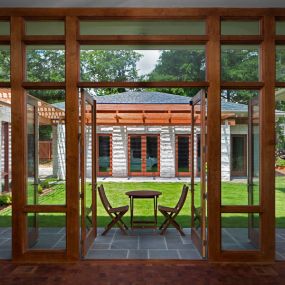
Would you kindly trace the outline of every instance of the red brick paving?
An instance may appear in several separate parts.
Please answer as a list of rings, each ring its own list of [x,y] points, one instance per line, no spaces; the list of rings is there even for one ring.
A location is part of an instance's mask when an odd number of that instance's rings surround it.
[[[106,285],[139,285],[166,284],[177,285],[181,284],[198,285],[257,285],[270,284],[274,285],[285,284],[285,262],[268,265],[244,264],[219,264],[199,263],[195,264],[177,263],[166,262],[166,264],[141,262],[131,263],[123,263],[119,261],[106,262],[83,261],[73,264],[56,264],[16,265],[11,263],[5,262],[0,263],[0,285],[35,285],[39,284],[44,285],[74,284],[83,285],[91,284]]]

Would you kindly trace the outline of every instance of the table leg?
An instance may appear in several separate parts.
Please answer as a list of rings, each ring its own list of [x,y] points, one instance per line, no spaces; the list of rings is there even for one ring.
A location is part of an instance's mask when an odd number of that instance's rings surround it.
[[[154,200],[154,211],[155,225],[155,229],[157,226],[157,198],[155,195]]]
[[[133,197],[130,197],[130,201],[131,215],[131,228],[133,231]]]

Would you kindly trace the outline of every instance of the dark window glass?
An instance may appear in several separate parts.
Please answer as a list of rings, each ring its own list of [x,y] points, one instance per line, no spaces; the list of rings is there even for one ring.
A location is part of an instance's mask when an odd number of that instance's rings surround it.
[[[146,171],[149,172],[157,172],[158,170],[158,138],[153,136],[147,136],[147,148],[146,167]]]
[[[131,137],[130,140],[130,171],[133,172],[141,172],[142,170],[142,162],[141,143],[141,137]]]
[[[179,136],[178,139],[178,172],[188,172],[190,171],[189,166],[189,137],[185,137]]]
[[[110,137],[108,136],[99,136],[99,171],[102,172],[109,172],[110,170]]]

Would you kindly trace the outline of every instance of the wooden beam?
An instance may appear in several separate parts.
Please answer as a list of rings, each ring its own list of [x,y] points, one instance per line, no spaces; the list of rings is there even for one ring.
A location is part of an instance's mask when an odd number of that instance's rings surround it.
[[[16,261],[22,257],[25,251],[27,242],[27,221],[26,216],[22,211],[22,207],[26,202],[26,187],[27,183],[26,179],[27,173],[27,146],[26,123],[26,100],[25,91],[22,87],[22,83],[24,76],[24,64],[23,60],[24,56],[24,48],[22,44],[23,26],[23,21],[21,17],[11,17],[11,88],[12,96],[11,106],[12,134],[12,190],[13,194],[12,215],[12,252],[13,260]]]
[[[260,202],[264,211],[261,217],[261,251],[264,255],[263,260],[271,262],[275,261],[275,178],[275,98],[275,75],[276,71],[275,62],[275,20],[273,16],[269,16],[265,15],[263,20],[264,30],[264,41],[261,47],[261,76],[264,83],[264,87],[261,91],[260,98],[260,161],[260,189],[261,197]]]
[[[79,243],[80,239],[79,218],[79,151],[78,134],[79,112],[79,102],[77,84],[79,76],[79,49],[76,41],[77,31],[77,18],[69,15],[66,19],[66,147],[67,145],[66,154],[66,188],[68,192],[66,204],[67,208],[67,222],[66,226],[67,232],[67,260],[79,260]]]
[[[208,104],[208,110],[207,117],[212,119],[207,120],[207,162],[208,176],[207,180],[208,198],[207,204],[208,208],[208,261],[216,261],[220,259],[221,243],[221,236],[220,207],[221,195],[220,191],[221,171],[221,139],[220,120],[221,112],[220,105],[221,95],[220,68],[221,64],[220,41],[220,18],[217,16],[210,16],[208,19],[208,23],[209,41],[207,45],[207,51],[206,56],[208,69],[207,70],[207,79],[210,83],[207,100]]]

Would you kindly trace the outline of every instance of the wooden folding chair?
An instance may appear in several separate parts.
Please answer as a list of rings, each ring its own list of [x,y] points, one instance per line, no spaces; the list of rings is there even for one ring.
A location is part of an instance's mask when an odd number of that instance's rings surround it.
[[[126,224],[122,221],[122,218],[127,211],[128,211],[129,207],[128,205],[120,207],[113,208],[107,198],[103,185],[101,185],[98,188],[99,195],[103,205],[107,213],[108,213],[112,220],[111,221],[106,227],[102,235],[105,235],[113,226],[117,224],[123,233],[127,235],[126,230],[128,230],[128,228]]]
[[[158,207],[159,211],[164,215],[165,219],[159,229],[161,230],[161,235],[165,233],[165,232],[171,223],[178,231],[179,231],[181,235],[185,235],[182,229],[182,228],[175,220],[180,211],[183,207],[186,200],[189,188],[185,185],[183,185],[183,187],[181,195],[177,204],[174,208],[164,206],[160,205]]]

